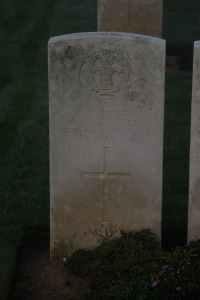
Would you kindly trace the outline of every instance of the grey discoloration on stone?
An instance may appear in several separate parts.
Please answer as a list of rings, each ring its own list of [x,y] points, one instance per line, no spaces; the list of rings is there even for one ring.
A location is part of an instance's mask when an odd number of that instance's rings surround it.
[[[162,36],[162,26],[163,4],[163,0],[98,0],[98,30],[101,31],[131,32],[134,33],[160,37]]]
[[[111,235],[116,235],[120,229],[138,229],[144,227],[149,227],[160,236],[161,218],[162,171],[164,88],[165,51],[165,42],[160,39],[131,34],[97,33],[82,33],[63,36],[50,39],[49,47],[50,149],[51,239],[51,253],[53,257],[69,254],[78,248],[90,248],[96,245],[99,233],[104,234],[106,229]]]
[[[196,239],[195,238],[196,235],[200,239],[200,41],[194,43],[193,75],[192,100],[191,125],[191,134],[190,157],[190,173],[189,196],[188,222],[188,241]]]

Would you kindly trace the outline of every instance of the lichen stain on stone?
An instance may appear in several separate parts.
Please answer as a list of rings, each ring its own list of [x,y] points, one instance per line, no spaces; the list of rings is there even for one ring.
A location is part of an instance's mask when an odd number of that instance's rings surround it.
[[[150,191],[147,195],[144,190],[145,186],[144,182],[140,183],[139,179],[135,178],[130,182],[124,179],[118,179],[114,178],[109,180],[109,185],[104,205],[102,200],[102,182],[97,178],[88,181],[88,178],[84,180],[83,187],[73,185],[69,186],[65,185],[55,196],[51,209],[52,219],[52,256],[60,257],[69,255],[80,248],[90,249],[96,246],[100,235],[106,234],[106,229],[109,235],[116,236],[121,229],[127,229],[134,230],[140,228],[149,228],[160,235],[160,221],[161,215],[156,214],[158,209],[157,206],[161,204],[155,201],[154,206],[150,201],[153,196]],[[103,214],[105,209],[105,216]]]
[[[53,249],[57,245],[61,243],[60,241],[63,240],[65,241],[65,245],[68,247],[67,251],[72,252],[79,248],[88,247],[89,245],[94,243],[94,238],[89,236],[85,234],[88,230],[90,228],[101,222],[102,218],[102,205],[101,201],[93,189],[90,190],[91,198],[86,198],[82,192],[79,185],[64,188],[58,193],[53,201],[53,205],[51,209],[52,219],[52,225],[53,231],[52,236],[54,240],[52,244]],[[97,190],[97,194],[101,191]],[[75,237],[73,233],[77,233]],[[62,238],[58,237],[61,236]]]

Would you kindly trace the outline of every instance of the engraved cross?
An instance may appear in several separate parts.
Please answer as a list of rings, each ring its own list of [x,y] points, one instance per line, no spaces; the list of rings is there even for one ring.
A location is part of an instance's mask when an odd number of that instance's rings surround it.
[[[106,222],[105,217],[106,219],[105,207],[108,197],[108,178],[115,178],[122,177],[126,177],[130,176],[130,172],[111,172],[108,170],[109,162],[109,149],[108,147],[104,147],[103,150],[103,171],[101,172],[98,171],[94,172],[85,171],[81,171],[81,176],[92,178],[99,178],[103,183],[102,199],[103,205],[103,219],[102,223],[104,223]]]

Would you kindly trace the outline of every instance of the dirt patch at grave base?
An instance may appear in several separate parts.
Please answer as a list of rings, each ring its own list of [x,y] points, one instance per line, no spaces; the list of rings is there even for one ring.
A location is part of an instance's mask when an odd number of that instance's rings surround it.
[[[83,299],[88,286],[87,282],[80,278],[72,276],[64,265],[64,262],[59,261],[50,262],[49,243],[49,235],[47,230],[43,230],[35,230],[27,233],[23,240],[19,257],[18,265],[14,282],[9,300],[58,300],[76,300]]]

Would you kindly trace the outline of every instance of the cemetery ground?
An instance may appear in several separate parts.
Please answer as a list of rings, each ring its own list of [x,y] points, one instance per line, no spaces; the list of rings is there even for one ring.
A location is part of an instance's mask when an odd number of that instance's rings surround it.
[[[18,267],[23,264],[25,276],[32,271],[34,266],[37,270],[36,276],[43,276],[41,266],[46,266],[46,274],[53,277],[52,282],[47,276],[48,286],[55,284],[55,278],[60,276],[61,282],[65,275],[61,265],[58,269],[55,264],[48,267],[48,251],[49,201],[48,110],[47,53],[47,42],[50,37],[75,32],[96,31],[96,2],[91,0],[85,1],[74,0],[66,1],[47,0],[30,3],[24,0],[0,1],[1,15],[1,33],[0,37],[1,53],[0,64],[1,68],[0,79],[0,159],[1,163],[0,178],[0,299],[5,300],[13,289]],[[163,246],[170,248],[176,245],[183,245],[186,241],[187,221],[188,179],[190,115],[191,87],[192,78],[190,70],[178,70],[170,69],[166,74],[165,114],[163,200]],[[173,56],[177,56],[187,46],[191,49],[194,40],[200,40],[199,0],[186,1],[180,0],[173,1],[167,0],[164,4],[164,37],[167,41],[167,48],[173,47]],[[179,60],[186,69],[190,69],[187,64],[190,55],[184,54]],[[27,254],[33,251],[30,255],[33,260],[29,265],[25,266]],[[52,287],[52,297],[57,292]],[[54,271],[62,272],[55,276]],[[24,279],[24,287],[28,278]],[[42,255],[44,260],[38,260]],[[81,288],[85,283],[80,282]],[[42,283],[41,277],[37,280]],[[173,68],[178,69],[177,64]]]

